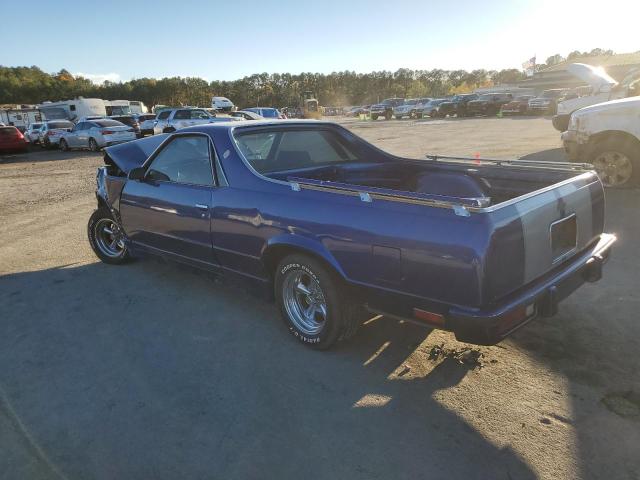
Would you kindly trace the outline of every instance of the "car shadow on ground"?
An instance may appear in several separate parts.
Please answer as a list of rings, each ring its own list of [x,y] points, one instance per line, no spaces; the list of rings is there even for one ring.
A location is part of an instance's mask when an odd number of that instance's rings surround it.
[[[381,319],[367,323],[354,341],[331,352],[315,352],[288,335],[273,306],[233,285],[183,268],[144,260],[121,268],[94,263],[0,276],[0,299],[5,313],[0,327],[1,403],[0,421],[11,427],[0,430],[0,451],[9,452],[5,470],[10,478],[49,478],[57,471],[69,478],[255,478],[267,476],[274,478],[404,478],[529,479],[535,475],[512,449],[496,447],[460,416],[444,407],[433,395],[439,391],[456,388],[470,368],[451,360],[442,361],[423,376],[404,375],[402,365],[430,334],[422,327]]]
[[[0,164],[23,163],[32,163],[50,161],[68,160],[76,157],[96,155],[97,156],[101,156],[103,152],[93,152],[86,150],[81,150],[64,152],[57,149],[46,149],[36,146],[31,146],[27,152],[22,153],[7,153],[0,154]]]
[[[571,414],[569,418],[550,419],[551,424],[561,428],[572,428],[576,439],[576,453],[580,479],[626,478],[631,479],[640,478],[640,459],[638,447],[640,443],[640,358],[637,353],[640,333],[638,290],[640,265],[637,248],[640,243],[640,223],[636,208],[640,203],[640,190],[617,190],[607,189],[606,194],[606,223],[605,230],[619,235],[611,259],[604,268],[603,277],[598,283],[587,284],[561,303],[559,313],[555,317],[537,320],[512,336],[510,341],[555,373],[566,379],[568,400]]]
[[[560,162],[568,162],[565,152],[563,148],[554,148],[552,149],[548,149],[536,152],[522,156],[520,159],[525,160],[543,161]]]

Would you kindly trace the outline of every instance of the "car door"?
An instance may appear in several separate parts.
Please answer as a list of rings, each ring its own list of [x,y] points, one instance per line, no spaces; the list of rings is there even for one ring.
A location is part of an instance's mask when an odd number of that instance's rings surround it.
[[[79,146],[78,141],[78,134],[83,127],[84,122],[80,122],[73,127],[69,132],[65,133],[63,137],[70,148],[76,148]]]
[[[210,227],[211,209],[214,181],[209,136],[200,133],[174,134],[147,163],[143,180],[128,180],[121,195],[120,211],[125,232],[133,244],[160,254],[167,254],[177,260],[202,265],[217,265],[212,248]]]

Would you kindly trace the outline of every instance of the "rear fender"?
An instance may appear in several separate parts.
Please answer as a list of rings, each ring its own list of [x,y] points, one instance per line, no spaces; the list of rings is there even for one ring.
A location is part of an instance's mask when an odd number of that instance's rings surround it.
[[[262,262],[266,271],[273,277],[278,263],[284,256],[294,253],[303,253],[319,259],[339,275],[342,279],[346,279],[345,273],[335,258],[326,248],[322,243],[317,240],[299,235],[287,234],[283,234],[269,239],[261,253]]]

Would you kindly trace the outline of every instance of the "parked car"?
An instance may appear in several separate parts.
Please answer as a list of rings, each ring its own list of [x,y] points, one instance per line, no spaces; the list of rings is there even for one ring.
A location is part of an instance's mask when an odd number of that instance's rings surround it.
[[[211,101],[211,107],[217,111],[225,112],[229,112],[235,110],[235,105],[228,98],[224,97],[214,96]]]
[[[554,128],[561,132],[567,130],[569,119],[573,112],[582,108],[611,100],[640,95],[640,69],[633,69],[619,83],[600,68],[585,64],[575,63],[567,66],[567,71],[590,86],[589,92],[583,92],[575,98],[567,99],[562,99],[558,102],[556,115],[552,119]]]
[[[43,122],[43,123],[39,131],[38,143],[45,148],[50,148],[57,147],[60,139],[63,134],[73,129],[74,125],[71,121],[65,120],[51,120]]]
[[[551,90],[546,90],[539,96],[529,100],[528,105],[528,111],[532,113],[552,114],[556,114],[558,101],[567,91],[567,89],[549,89]]]
[[[428,116],[434,118],[442,116],[439,111],[439,106],[448,100],[445,99],[433,99],[426,103],[423,107],[420,113],[420,119]]]
[[[494,344],[536,317],[555,315],[560,301],[585,282],[598,280],[616,237],[603,233],[605,197],[596,173],[579,164],[524,161],[498,161],[436,157],[420,161],[400,158],[382,151],[337,124],[327,122],[263,121],[234,126],[228,123],[190,127],[168,135],[152,137],[105,149],[105,165],[97,171],[97,208],[88,221],[89,242],[99,259],[108,264],[123,264],[133,257],[153,255],[244,278],[274,295],[287,329],[302,343],[321,349],[354,335],[362,321],[374,314],[388,315],[451,331],[463,342]]]
[[[260,115],[252,111],[239,110],[234,112],[229,112],[230,116],[239,118],[245,120],[262,120],[265,118]]]
[[[513,98],[512,94],[508,93],[489,93],[485,94],[481,94],[476,100],[472,100],[467,103],[467,114],[470,116],[480,115],[491,116],[495,116],[500,110],[502,106],[510,102]]]
[[[0,153],[17,152],[25,152],[28,146],[24,136],[15,126],[0,126]]]
[[[418,103],[419,99],[416,98],[412,99],[408,99],[404,101],[405,102],[393,108],[393,113],[396,119],[400,120],[404,117],[412,118],[415,111],[416,106]]]
[[[140,132],[141,136],[149,135],[153,135],[153,129],[155,124],[156,116],[155,114],[146,113],[144,114],[133,115],[136,117],[139,124]]]
[[[393,109],[397,106],[402,104],[405,100],[402,98],[390,98],[384,100],[380,103],[371,105],[370,110],[370,115],[372,120],[376,120],[380,117],[384,117],[386,120],[390,120],[393,115]]]
[[[29,125],[24,133],[25,140],[32,144],[38,143],[39,139],[40,128],[42,127],[42,123],[40,122],[38,123],[32,123]]]
[[[252,112],[259,115],[264,118],[269,119],[283,119],[284,117],[276,108],[264,107],[253,107],[251,108],[244,108],[243,111]]]
[[[118,121],[111,119],[101,119],[85,122],[79,122],[70,132],[66,132],[60,137],[59,144],[60,149],[64,151],[72,149],[88,149],[92,151],[97,151],[104,147],[134,140],[137,138],[136,134],[133,128]]]
[[[179,129],[199,124],[209,123],[213,123],[215,117],[212,116],[203,109],[193,108],[182,108],[178,109],[169,109],[161,111],[156,118],[156,123],[154,127],[154,134],[174,132]]]
[[[466,116],[466,107],[468,102],[474,100],[478,98],[478,94],[458,94],[440,104],[438,110],[439,114],[444,117],[448,115],[452,116],[455,115],[459,117],[463,117]]]
[[[140,124],[137,117],[133,115],[115,115],[108,118],[119,122],[132,128],[137,138],[143,137],[140,128]]]
[[[523,95],[515,98],[511,101],[503,105],[500,110],[503,115],[522,115],[527,113],[528,109],[529,101],[536,97],[533,95]]]
[[[610,187],[640,186],[640,107],[640,95],[601,103],[580,109],[572,113],[567,131],[561,134],[565,150],[571,161],[587,161],[593,165],[604,185]]]

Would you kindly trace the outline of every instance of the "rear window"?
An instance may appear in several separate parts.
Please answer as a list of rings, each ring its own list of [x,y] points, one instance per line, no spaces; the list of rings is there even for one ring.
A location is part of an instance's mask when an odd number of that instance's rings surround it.
[[[56,129],[73,128],[73,124],[70,122],[63,121],[65,122],[49,122],[47,125],[49,129]]]
[[[13,127],[0,127],[0,135],[3,136],[11,136],[15,135],[18,131],[17,128]]]
[[[143,121],[155,119],[155,115],[141,115],[138,117],[141,122]]]
[[[241,134],[236,137],[239,148],[245,158],[257,172],[264,174],[290,170],[294,170],[345,162],[356,161],[358,158],[354,153],[338,135],[326,130],[298,130],[280,131],[263,131],[252,133]]]
[[[122,123],[130,126],[134,125],[135,121],[135,119],[131,117],[119,117],[111,119]]]
[[[109,127],[120,126],[124,126],[124,124],[118,121],[114,120],[95,120],[91,123],[93,123],[101,127]]]

